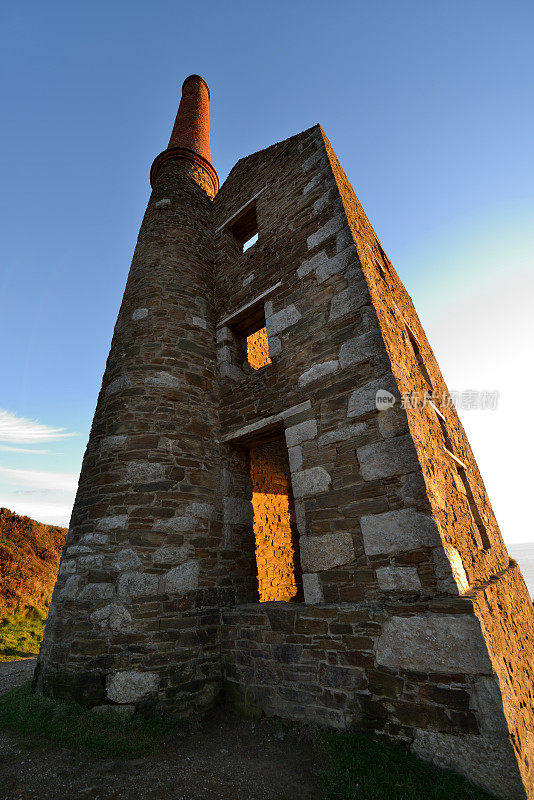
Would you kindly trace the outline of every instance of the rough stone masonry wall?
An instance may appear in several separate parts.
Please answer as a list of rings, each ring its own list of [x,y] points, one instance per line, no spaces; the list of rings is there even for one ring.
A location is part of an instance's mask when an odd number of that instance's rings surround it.
[[[163,706],[183,713],[210,703],[220,689],[219,607],[230,599],[223,588],[217,558],[221,529],[218,519],[219,458],[212,433],[216,424],[214,331],[211,301],[213,263],[211,201],[196,183],[196,168],[181,160],[162,166],[142,224],[114,335],[82,470],[70,528],[36,672],[36,687],[53,696],[70,696],[89,704],[118,703],[129,708]]]
[[[438,422],[415,424],[399,404],[400,394],[412,380],[401,381],[397,364],[407,364],[407,376],[416,381],[420,370],[398,317],[392,324],[399,346],[394,352],[383,320],[389,285],[377,263],[378,256],[391,269],[319,127],[238,162],[215,200],[218,253],[217,288],[219,321],[263,295],[271,364],[253,373],[232,360],[232,323],[218,325],[221,387],[220,415],[229,509],[242,508],[238,526],[231,515],[224,520],[231,548],[221,555],[235,583],[230,554],[238,550],[239,536],[248,541],[246,480],[236,461],[239,448],[272,427],[284,431],[289,451],[306,605],[245,605],[223,612],[223,654],[228,692],[273,714],[343,726],[356,725],[407,743],[424,757],[459,770],[487,788],[507,798],[525,797],[507,725],[482,615],[475,615],[473,596],[462,597],[462,568],[468,581],[473,580],[471,562],[459,563],[449,545],[463,558],[468,552],[485,579],[509,564],[502,546],[484,555],[474,551],[471,519],[454,483],[445,485],[441,517],[427,476],[447,469],[440,457],[423,459],[420,442],[442,435]],[[259,237],[256,245],[240,255],[223,223],[252,197],[256,197]],[[378,412],[374,398],[381,388],[398,398],[394,408]],[[380,279],[385,286],[382,298],[375,286]],[[479,503],[483,494],[473,478]],[[453,518],[461,521],[449,532]]]
[[[238,162],[212,204],[199,186],[203,177],[182,161],[162,166],[145,216],[119,316],[82,472],[70,530],[36,674],[36,686],[48,694],[73,696],[89,704],[118,703],[128,708],[159,707],[187,713],[213,703],[224,681],[228,693],[269,713],[342,727],[357,726],[405,743],[421,755],[460,771],[507,800],[525,797],[517,765],[533,798],[527,762],[531,725],[532,609],[518,570],[510,566],[465,437],[452,410],[445,415],[452,446],[463,460],[492,545],[480,552],[467,502],[439,440],[443,428],[429,411],[403,410],[398,401],[404,388],[444,385],[410,303],[380,247],[319,126]],[[304,602],[258,604],[249,449],[282,434],[286,438],[298,533]],[[254,199],[260,238],[245,254],[226,222]],[[266,326],[270,363],[256,370],[247,362],[243,339],[251,324]],[[392,409],[377,411],[376,391],[388,390],[397,400]],[[423,357],[419,361],[405,332],[404,316],[420,340]]]
[[[503,698],[487,705],[497,704],[503,710],[507,725],[497,723],[489,712],[485,721],[487,739],[497,740],[510,733],[524,782],[530,792],[534,791],[534,613],[529,594],[517,565],[510,561],[482,479],[464,430],[454,406],[446,401],[449,393],[411,300],[380,244],[338,162],[328,140],[324,137],[373,301],[399,390],[404,394],[415,392],[419,399],[419,403],[407,407],[408,425],[422,466],[426,489],[459,592],[471,600],[488,646],[494,673],[499,683],[491,691]],[[466,476],[489,540],[489,547],[482,547],[476,533],[457,463],[447,452],[450,448],[466,467]],[[420,751],[439,762],[439,744],[446,748],[455,747],[452,742],[439,743],[432,736],[429,744],[419,744]],[[420,367],[403,323],[407,323],[417,338],[424,366]],[[444,417],[446,438],[433,407],[420,403],[425,393],[432,398]],[[467,753],[466,744],[456,744],[457,748]]]

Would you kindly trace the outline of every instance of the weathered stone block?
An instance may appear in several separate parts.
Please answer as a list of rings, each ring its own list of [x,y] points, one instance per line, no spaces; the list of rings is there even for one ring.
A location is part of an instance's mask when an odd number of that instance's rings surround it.
[[[173,568],[163,576],[162,583],[163,590],[169,594],[184,594],[197,588],[198,584],[199,570],[199,565],[198,561],[190,560],[182,564]]]
[[[77,600],[80,602],[98,602],[111,599],[114,593],[114,588],[112,584],[108,583],[89,583],[81,590],[77,596]]]
[[[357,261],[357,251],[353,244],[350,244],[345,250],[326,260],[317,266],[316,271],[317,282],[320,284],[329,278],[338,273],[345,271],[349,265]]]
[[[75,558],[79,556],[90,554],[92,551],[91,547],[84,545],[74,545],[67,548],[65,552],[65,555],[70,558]]]
[[[396,404],[388,409],[379,412],[378,417],[378,425],[380,432],[384,438],[388,438],[395,437],[408,431],[408,422],[406,412],[400,405]]]
[[[190,514],[195,517],[202,519],[210,520],[214,518],[215,514],[215,510],[214,506],[208,503],[194,502],[188,505],[185,510],[186,514]]]
[[[384,346],[380,331],[375,329],[357,337],[352,338],[346,341],[341,347],[339,353],[339,363],[341,368],[360,363],[377,354]]]
[[[132,320],[134,321],[138,321],[147,317],[150,311],[146,308],[139,308],[134,310],[132,314]]]
[[[97,554],[93,554],[91,555],[83,556],[78,559],[78,570],[81,571],[101,569],[103,565],[103,555]]]
[[[131,378],[127,375],[122,375],[109,383],[105,390],[105,395],[112,395],[124,389],[131,387],[132,383]]]
[[[360,521],[364,544],[364,548],[367,555],[389,554],[416,549],[420,547],[433,547],[441,543],[437,526],[433,518],[429,516],[410,509],[401,509],[368,516],[362,516]]]
[[[87,534],[81,537],[80,543],[86,545],[105,545],[109,541],[109,537],[107,534],[97,533],[90,533],[92,534]]]
[[[334,567],[350,563],[354,558],[354,547],[351,533],[333,533],[319,536],[300,536],[300,552],[302,568],[304,572],[312,573],[327,570]]]
[[[180,564],[187,560],[190,550],[190,545],[184,545],[180,547],[162,546],[153,552],[152,559],[155,564]]]
[[[162,372],[157,372],[144,378],[145,385],[162,388],[173,388],[175,389],[180,387],[180,382],[178,378],[167,372],[161,371]]]
[[[197,523],[197,518],[188,514],[174,517],[164,519],[156,520],[153,526],[153,530],[168,533],[192,532],[196,529]]]
[[[309,250],[313,249],[331,237],[345,225],[347,225],[347,221],[345,215],[342,213],[335,216],[321,227],[317,232],[310,235],[307,239],[307,246]]]
[[[103,452],[110,450],[116,450],[122,447],[126,443],[127,439],[127,435],[114,435],[105,437],[101,440],[100,447]]]
[[[310,419],[287,428],[285,432],[287,447],[290,448],[312,439],[317,435],[317,424],[315,419]]]
[[[68,559],[62,561],[59,570],[59,575],[70,574],[74,574],[76,571],[76,559]]]
[[[377,663],[395,670],[408,670],[426,672],[481,674],[491,674],[492,667],[479,622],[475,616],[463,614],[429,614],[405,617],[395,616],[386,620],[376,646],[376,659]]]
[[[363,279],[353,279],[348,287],[337,294],[333,296],[330,307],[329,322],[332,322],[349,313],[356,310],[362,306],[369,302],[369,293],[367,285]]]
[[[349,440],[367,433],[368,429],[365,423],[356,423],[356,424],[344,426],[328,432],[322,435],[318,439],[319,446],[325,446],[330,444]]]
[[[317,364],[316,364],[308,370],[298,377],[298,382],[300,387],[303,387],[330,374],[338,370],[339,364],[337,360],[331,360]]]
[[[508,737],[488,737],[476,735],[467,735],[457,736],[430,730],[417,729],[411,750],[420,758],[431,763],[440,768],[452,769],[458,772],[474,783],[483,786],[494,794],[507,800],[524,800],[527,796],[521,780],[513,747]]]
[[[141,565],[141,561],[134,550],[130,548],[126,548],[117,553],[113,560],[113,566],[119,570],[134,570]]]
[[[305,604],[310,605],[317,605],[324,602],[324,598],[322,588],[319,577],[316,573],[303,573],[302,580]]]
[[[268,336],[268,353],[271,358],[279,354],[282,350],[282,343],[280,337],[276,336]]]
[[[414,471],[419,465],[416,450],[410,435],[404,435],[359,447],[356,451],[363,479],[372,480],[400,475]]]
[[[238,367],[231,363],[223,362],[220,367],[220,374],[222,378],[229,378],[236,382],[241,382],[245,377],[245,373]]]
[[[396,382],[392,374],[388,374],[381,378],[373,380],[355,390],[349,398],[347,416],[352,418],[356,418],[372,411],[377,410],[376,397],[378,391],[384,390],[393,394],[395,398],[399,398],[399,394]]]
[[[399,491],[399,495],[406,506],[415,506],[428,505],[428,499],[426,485],[420,470],[409,475]]]
[[[303,462],[302,453],[302,448],[298,446],[288,448],[289,461],[290,471],[295,472],[301,470]]]
[[[246,525],[252,523],[253,517],[253,510],[251,502],[246,499],[234,497],[223,497],[223,515],[225,524]]]
[[[106,682],[106,694],[109,699],[117,703],[136,703],[157,689],[159,682],[159,678],[156,673],[128,670],[117,672],[108,676]]]
[[[297,498],[314,495],[328,490],[331,484],[331,477],[324,468],[319,466],[308,469],[292,474],[292,484],[294,497]]]
[[[67,579],[63,587],[59,593],[59,599],[61,601],[74,599],[78,591],[79,586],[81,579],[79,575],[70,575]]]
[[[126,464],[126,468],[121,483],[129,483],[134,484],[155,482],[165,479],[165,464],[157,463],[146,461],[131,461]]]
[[[217,354],[217,360],[219,364],[226,362],[231,363],[232,359],[232,352],[228,346],[218,347]]]
[[[130,613],[125,606],[117,603],[111,603],[93,612],[90,616],[91,622],[96,626],[102,629],[108,629],[114,632],[118,632],[128,630],[131,626],[132,618]]]
[[[301,319],[301,315],[295,305],[291,304],[280,311],[271,315],[266,318],[266,325],[267,335],[269,339],[284,331],[288,328],[295,324]]]
[[[377,580],[380,587],[383,591],[413,591],[421,588],[421,583],[416,567],[401,567],[385,566],[377,569]]]
[[[147,573],[133,572],[128,572],[120,575],[117,584],[117,590],[118,596],[123,598],[134,597],[138,597],[156,594],[158,590],[159,579],[157,575]]]
[[[315,271],[320,265],[329,260],[326,251],[322,250],[310,258],[303,261],[297,271],[299,278],[303,278],[311,272]]]
[[[128,515],[114,515],[116,516],[104,517],[97,521],[96,529],[100,531],[110,531],[118,529],[123,529],[127,527],[128,523]]]

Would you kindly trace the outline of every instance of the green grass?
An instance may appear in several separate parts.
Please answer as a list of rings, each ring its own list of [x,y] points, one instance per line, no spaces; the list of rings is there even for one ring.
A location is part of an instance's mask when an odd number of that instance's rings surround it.
[[[448,771],[438,771],[407,752],[391,744],[381,741],[377,742],[362,734],[351,733],[319,732],[318,743],[327,760],[327,766],[320,776],[324,800],[496,800],[492,796],[474,787],[460,776]]]
[[[32,609],[25,616],[19,615],[6,617],[0,620],[0,662],[10,661],[37,655],[43,635],[46,618],[36,610]]]
[[[24,735],[33,743],[42,745],[46,743],[79,751],[103,758],[136,757],[152,752],[167,741],[176,741],[176,737],[186,732],[186,725],[183,721],[155,715],[147,717],[138,714],[132,717],[126,717],[114,711],[96,713],[72,703],[54,700],[34,694],[28,683],[0,697],[0,726]]]
[[[280,720],[272,720],[273,730],[288,730],[297,736],[308,730],[308,741],[316,750],[316,760],[319,766],[320,800],[496,800],[454,773],[434,769],[407,752],[387,742],[373,740],[363,734],[320,731],[311,731]],[[24,735],[30,742],[43,746],[50,744],[78,751],[100,758],[125,758],[138,757],[160,750],[164,754],[164,745],[175,745],[188,729],[184,721],[164,716],[141,716],[125,717],[114,711],[98,713],[69,702],[53,700],[33,693],[28,683],[0,697],[0,726]]]

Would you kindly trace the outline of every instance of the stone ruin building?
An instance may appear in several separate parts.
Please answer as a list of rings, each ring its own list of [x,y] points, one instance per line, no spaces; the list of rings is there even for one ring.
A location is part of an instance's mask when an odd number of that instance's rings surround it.
[[[397,741],[427,761],[456,770],[504,800],[534,798],[533,607],[517,564],[509,559],[475,460],[412,302],[378,240],[320,125],[240,160],[221,187],[209,157],[209,86],[196,74],[185,80],[178,114],[167,149],[154,160],[150,175],[152,188],[113,337],[34,682],[37,692],[94,706],[119,704],[125,712],[156,710],[197,715],[223,698],[248,711],[343,729],[355,728]]]

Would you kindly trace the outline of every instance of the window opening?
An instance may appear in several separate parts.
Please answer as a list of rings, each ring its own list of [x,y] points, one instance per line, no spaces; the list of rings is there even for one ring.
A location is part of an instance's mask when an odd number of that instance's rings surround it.
[[[248,363],[253,370],[258,370],[272,362],[269,356],[268,340],[266,326],[250,334],[246,338],[246,353]]]
[[[454,446],[451,439],[444,416],[434,403],[430,402],[429,404],[436,414],[443,436],[445,444],[445,449],[448,455],[454,460],[458,474],[462,483],[468,503],[470,514],[472,519],[473,531],[479,548],[483,549],[487,549],[491,547],[491,542],[489,538],[485,524],[480,513],[468,479],[466,465],[454,454]]]
[[[244,252],[254,245],[258,240],[258,234],[257,232],[251,236],[247,241],[243,243],[243,252]]]
[[[294,518],[294,506],[286,445],[284,439],[279,438],[265,443],[259,444],[250,448],[250,466],[252,486],[253,524],[255,543],[259,598],[260,602],[300,600],[301,592],[300,586],[301,578],[299,565],[298,540]]]
[[[404,321],[405,330],[416,359],[418,366],[423,378],[430,388],[432,388],[432,381],[423,358],[418,340],[410,326]]]
[[[253,370],[258,370],[271,363],[266,326],[264,301],[262,300],[245,307],[244,311],[235,317],[229,324],[239,343],[242,350],[242,357]]]
[[[485,524],[481,516],[468,479],[465,467],[457,465],[457,470],[466,494],[474,528],[475,538],[480,549],[488,549],[492,546],[488,535]]]
[[[228,229],[239,243],[243,251],[247,250],[257,242],[258,238],[258,227],[256,209],[255,203],[252,203],[242,211],[239,216],[228,225]]]

